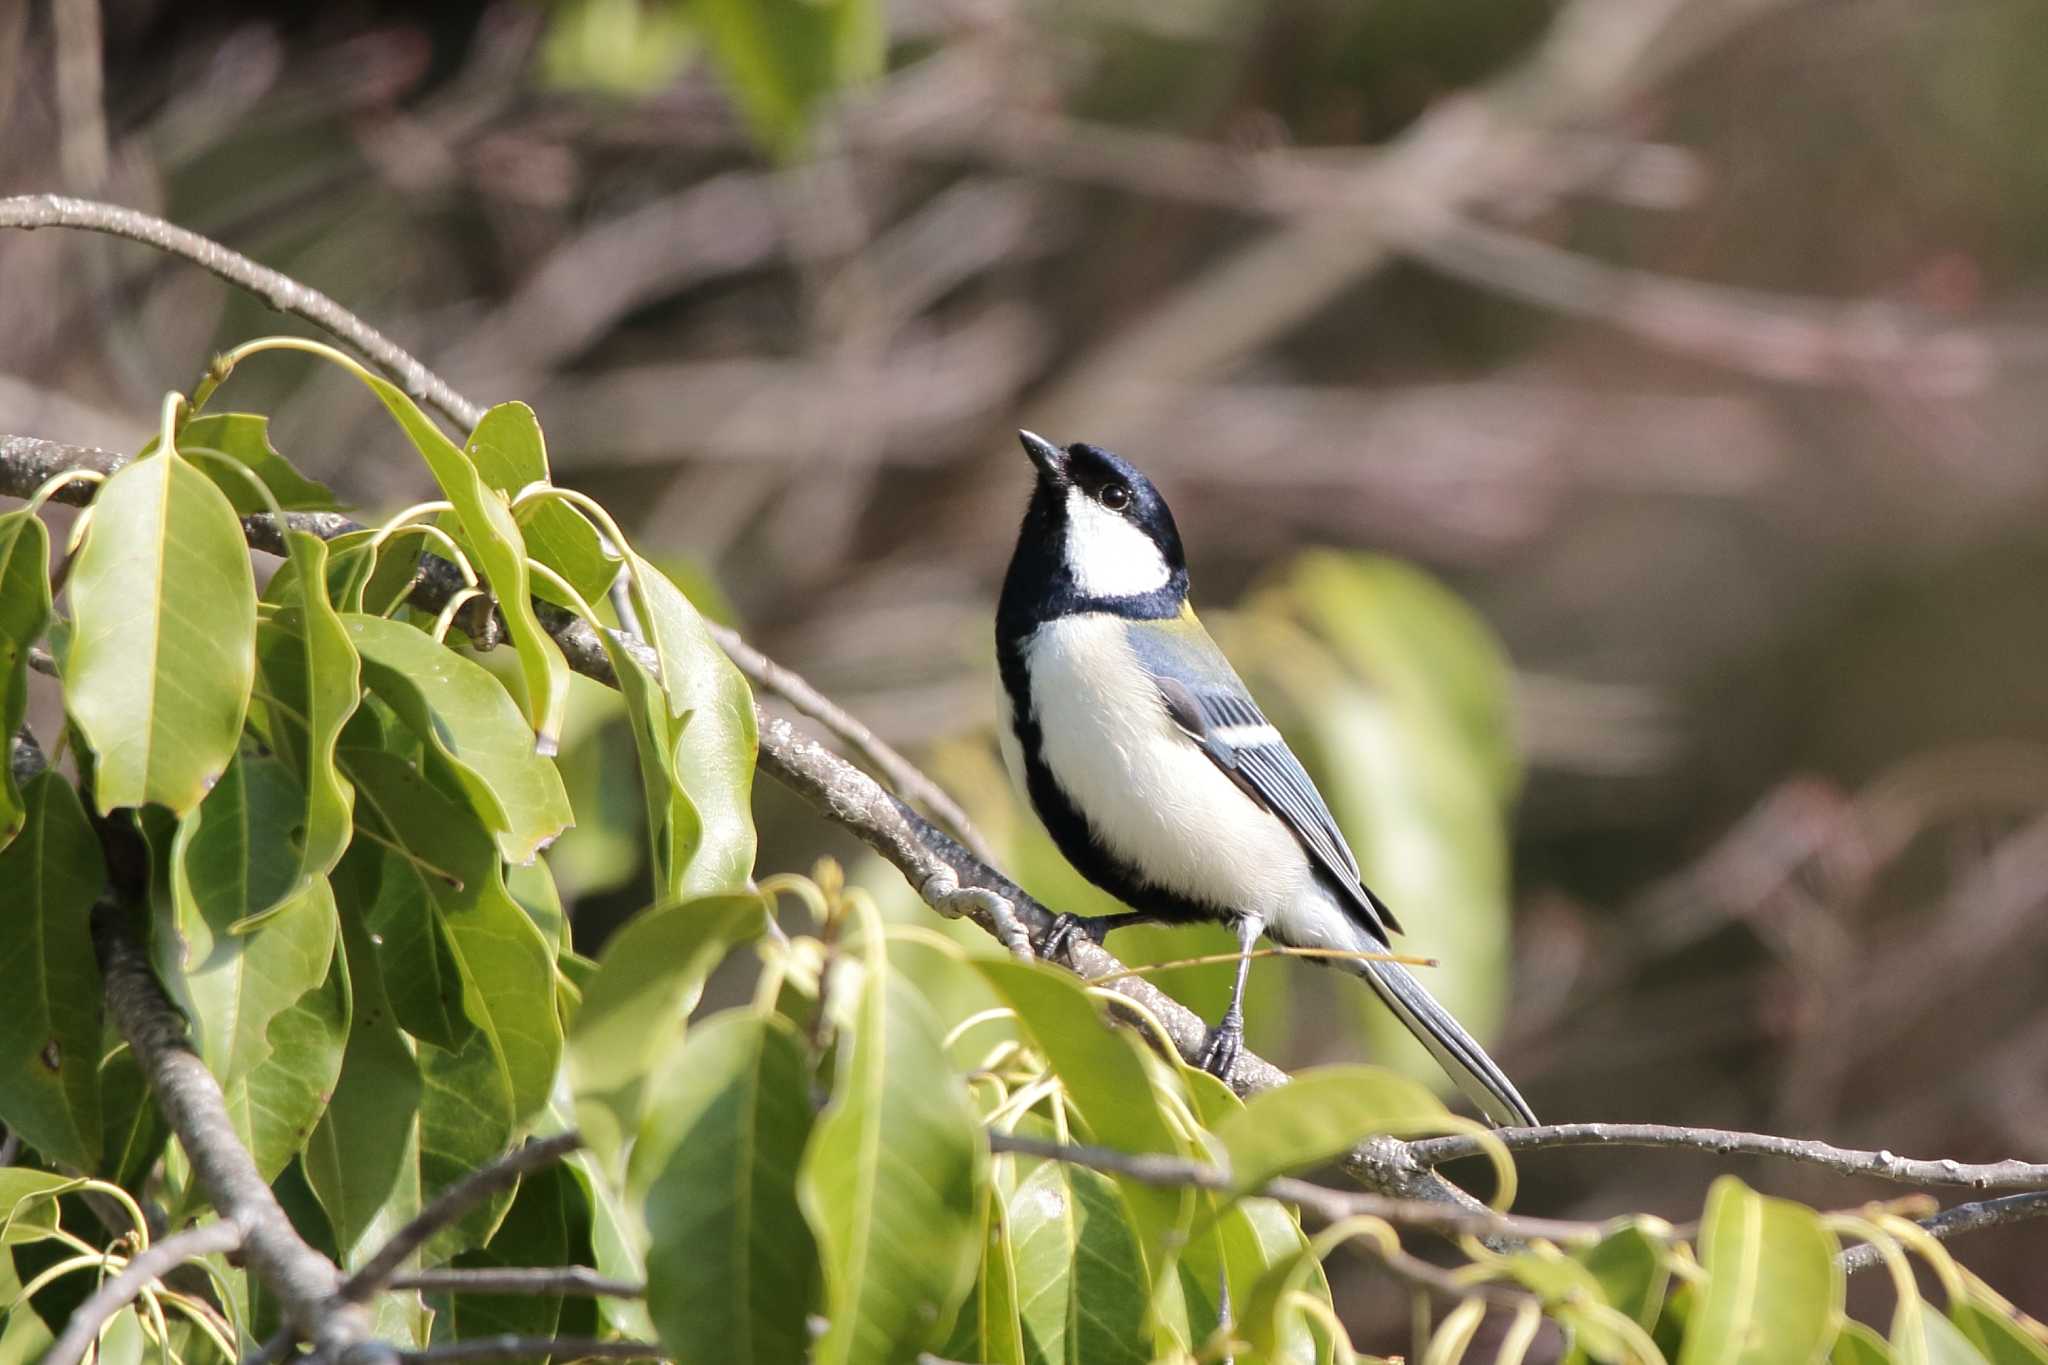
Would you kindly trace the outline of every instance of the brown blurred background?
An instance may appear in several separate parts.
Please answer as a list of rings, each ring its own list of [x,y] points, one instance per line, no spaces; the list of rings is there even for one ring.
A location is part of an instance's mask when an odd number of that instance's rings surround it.
[[[2031,0],[1288,0],[899,0],[889,5],[886,74],[822,110],[803,154],[768,157],[680,7],[657,4],[175,4],[165,0],[0,0],[0,193],[56,189],[157,211],[333,294],[481,401],[523,397],[540,411],[560,479],[591,491],[757,644],[956,782],[989,750],[988,621],[1027,480],[1012,428],[1116,447],[1161,482],[1191,547],[1199,602],[1226,608],[1312,545],[1378,552],[1427,568],[1478,609],[1506,646],[1525,773],[1512,824],[1512,965],[1496,1053],[1545,1117],[1720,1124],[1956,1159],[2048,1158],[2048,711],[2044,701],[2048,402],[2048,10]],[[0,430],[132,450],[218,346],[292,326],[187,265],[114,240],[55,231],[0,236]],[[237,374],[231,404],[275,413],[278,447],[368,512],[426,497],[424,474],[351,385],[282,361]],[[1592,1216],[1643,1208],[1686,1220],[1721,1160],[1613,1151],[1529,1156],[1523,1207]],[[2039,1224],[1972,1238],[1962,1257],[2034,1313],[2048,1312]],[[835,841],[792,801],[763,786],[763,867],[800,867]],[[1882,1191],[1781,1166],[1735,1166],[1763,1188],[1838,1207]],[[1302,1019],[1253,1039],[1287,1061],[1358,1055],[1338,1024]],[[579,940],[631,901],[585,845]],[[1350,1270],[1348,1310],[1371,1333],[1402,1321]]]

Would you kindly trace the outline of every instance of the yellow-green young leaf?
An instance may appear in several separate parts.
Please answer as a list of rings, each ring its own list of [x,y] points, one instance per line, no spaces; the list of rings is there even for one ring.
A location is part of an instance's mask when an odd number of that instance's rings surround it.
[[[449,768],[493,835],[506,862],[525,863],[572,821],[566,793],[552,761],[536,753],[516,705],[491,672],[406,624],[353,612],[341,618],[362,661],[364,683],[386,702]]]
[[[1808,1365],[1825,1354],[1842,1320],[1844,1284],[1837,1239],[1814,1212],[1798,1204],[1758,1195],[1733,1176],[1722,1176],[1711,1187],[1701,1225],[1699,1252],[1709,1279],[1690,1312],[1678,1365]]]
[[[303,476],[269,444],[266,417],[254,413],[207,414],[190,419],[178,434],[179,450],[203,449],[215,451],[244,466],[259,479],[284,511],[327,511],[338,507],[333,495],[324,485]],[[239,514],[246,515],[269,510],[246,481],[224,471],[210,473]]]
[[[827,1329],[812,1358],[821,1365],[875,1365],[906,1360],[944,1340],[978,1264],[981,1227],[976,1193],[988,1166],[985,1142],[964,1085],[946,1061],[941,1031],[926,1004],[872,946],[849,1027],[841,1032],[832,1100],[818,1118],[803,1160],[798,1193],[823,1257]]]
[[[1951,1301],[1948,1306],[1950,1319],[1992,1365],[2048,1365],[2048,1344],[2009,1314],[2005,1305],[1986,1294],[1981,1301],[1965,1299]]]
[[[1925,1340],[1925,1357],[1929,1365],[1989,1365],[1987,1358],[1965,1332],[1948,1318],[1934,1312],[1930,1308],[1919,1316]],[[1895,1341],[1893,1345],[1895,1357],[1902,1355]]]
[[[554,997],[554,961],[538,929],[505,889],[496,849],[466,808],[454,804],[413,767],[389,753],[343,748],[343,764],[357,786],[357,822],[386,851],[381,870],[382,882],[399,887],[410,916],[421,903],[428,907],[459,979],[461,1007],[469,1023],[485,1034],[500,1081],[511,1102],[510,1122],[520,1124],[544,1106],[560,1059],[562,1039]],[[394,981],[388,938],[378,953],[387,991]]]
[[[716,1015],[694,1031],[659,1077],[633,1153],[628,1192],[643,1208],[651,1244],[647,1256],[648,1307],[663,1343],[677,1360],[715,1360],[773,1365],[803,1359],[809,1344],[805,1306],[811,1303],[819,1271],[815,1246],[797,1199],[797,1173],[812,1126],[809,1063],[793,1028],[781,1017],[733,1009]]]
[[[675,724],[659,745],[669,755],[668,780],[686,796],[693,823],[686,827],[685,812],[674,806],[664,843],[656,840],[657,859],[664,859],[665,894],[673,898],[742,889],[751,875],[756,844],[750,796],[758,741],[752,695],[744,679],[710,636],[699,614],[675,584],[645,559],[636,562],[647,597],[647,638],[660,658],[669,716]],[[628,696],[628,708],[638,729],[647,706]],[[650,814],[655,805],[650,787]]]
[[[76,1179],[20,1167],[0,1167],[0,1248],[40,1240],[51,1235],[59,1227],[59,1209],[55,1196],[74,1188],[79,1183]]]
[[[1410,1134],[1442,1126],[1449,1114],[1420,1084],[1376,1067],[1334,1066],[1301,1071],[1290,1084],[1260,1093],[1247,1100],[1242,1110],[1225,1117],[1214,1130],[1230,1157],[1233,1182],[1240,1191],[1254,1190],[1284,1172],[1333,1159],[1370,1134]]]
[[[1668,1256],[1661,1242],[1647,1233],[1640,1224],[1630,1223],[1605,1236],[1599,1243],[1574,1253],[1576,1259],[1592,1273],[1599,1285],[1602,1296],[1607,1303],[1646,1329],[1655,1327],[1670,1276]]]
[[[1851,1319],[1845,1319],[1829,1353],[1830,1365],[1891,1365],[1890,1349],[1883,1337],[1866,1325]]]
[[[265,1037],[267,1049],[262,1061],[223,1087],[225,1104],[239,1135],[266,1181],[275,1180],[306,1145],[335,1088],[343,1061],[351,1014],[351,989],[346,963],[337,943],[332,949],[327,977],[272,1018]],[[312,892],[326,918],[334,918],[334,905],[325,878],[315,881]]]
[[[16,839],[0,853],[0,993],[7,1005],[0,1009],[0,1121],[49,1160],[91,1171],[101,1153],[100,1104],[97,1076],[102,1033],[100,980],[89,933],[89,912],[104,879],[100,846],[71,785],[47,769],[24,787],[26,818]]]
[[[297,785],[278,758],[239,753],[201,805],[181,820],[170,846],[171,895],[157,900],[152,953],[165,987],[189,1019],[197,1052],[225,1088],[269,1057],[272,1020],[328,978],[337,931],[335,909],[323,876],[301,883],[299,858],[291,837],[303,806]],[[265,916],[254,930],[237,932],[242,920]]]
[[[552,638],[545,633],[532,606],[524,540],[504,495],[486,485],[472,461],[396,386],[363,370],[357,376],[380,398],[424,458],[444,497],[451,503],[477,567],[490,585],[505,619],[507,633],[517,653],[524,693],[522,711],[536,734],[537,751],[550,757],[558,746],[570,677],[566,660]]]
[[[1146,1322],[1150,1288],[1139,1240],[1113,1182],[1091,1169],[1039,1161],[1020,1179],[1006,1206],[1014,1259],[1018,1314],[1026,1360],[1044,1365],[1148,1361],[1153,1357]]]
[[[595,603],[608,590],[618,571],[619,557],[606,554],[597,530],[573,507],[557,499],[540,500],[518,515],[528,554],[569,581],[586,602]],[[533,484],[552,482],[544,439],[533,410],[522,402],[500,403],[487,411],[470,434],[464,449],[487,485],[510,496]],[[553,594],[543,582],[536,587],[543,597]]]
[[[595,974],[583,985],[583,998],[568,1039],[566,1057],[578,1124],[602,1170],[617,1172],[626,1142],[641,1128],[649,1082],[667,1073],[708,974],[736,944],[756,938],[767,927],[766,907],[758,896],[711,897],[654,908],[629,920],[607,941]]]
[[[271,585],[284,600],[259,627],[257,647],[269,741],[298,779],[301,818],[292,835],[299,856],[295,886],[332,871],[352,839],[354,789],[340,774],[335,761],[335,745],[360,699],[360,664],[347,632],[326,594],[326,544],[306,532],[287,532],[291,563],[275,577],[290,582]]]
[[[97,756],[95,796],[101,812],[155,801],[182,815],[196,807],[235,754],[254,676],[256,597],[247,548],[234,507],[206,476],[174,452],[160,452],[122,467],[101,486],[70,582],[73,628],[65,671],[67,707]]]
[[[885,53],[885,33],[879,0],[703,0],[693,11],[707,44],[735,100],[761,141],[784,155],[798,150],[816,108],[842,87],[880,74]]]
[[[1100,1006],[1073,976],[1045,966],[990,958],[973,962],[1018,1014],[1033,1043],[1046,1055],[1096,1142],[1123,1151],[1186,1155],[1186,1146],[1165,1113],[1162,1089],[1176,1081],[1126,1031],[1111,1028],[1102,1018]],[[1169,1279],[1174,1251],[1194,1209],[1192,1192],[1123,1181],[1116,1182],[1130,1208],[1155,1285]]]
[[[26,715],[29,649],[42,634],[51,620],[48,531],[26,508],[0,516],[0,743],[16,735]],[[10,762],[0,765],[0,849],[22,828],[25,813],[24,800]]]

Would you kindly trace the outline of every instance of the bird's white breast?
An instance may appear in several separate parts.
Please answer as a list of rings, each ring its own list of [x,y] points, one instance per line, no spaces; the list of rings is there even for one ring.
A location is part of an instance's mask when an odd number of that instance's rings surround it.
[[[1297,903],[1310,881],[1307,860],[1299,844],[1278,819],[1252,802],[1168,717],[1152,680],[1140,666],[1126,639],[1127,623],[1108,614],[1066,617],[1040,627],[1023,646],[1032,706],[1039,725],[1043,761],[1101,842],[1120,859],[1169,891],[1221,908],[1271,919]],[[1006,726],[1003,745],[1014,776],[1021,780],[1021,758]]]

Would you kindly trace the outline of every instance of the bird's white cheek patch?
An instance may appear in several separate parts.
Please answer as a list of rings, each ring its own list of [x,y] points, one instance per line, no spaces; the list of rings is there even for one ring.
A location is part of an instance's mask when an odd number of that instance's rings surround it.
[[[1109,598],[1143,595],[1166,585],[1172,575],[1157,545],[1139,528],[1099,504],[1078,489],[1070,489],[1067,496],[1068,528],[1064,559],[1079,591],[1086,596]]]

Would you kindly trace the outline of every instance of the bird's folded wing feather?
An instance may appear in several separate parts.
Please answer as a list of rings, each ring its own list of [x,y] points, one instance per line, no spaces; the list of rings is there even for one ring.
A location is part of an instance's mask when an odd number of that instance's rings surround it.
[[[1363,923],[1382,939],[1401,928],[1390,911],[1363,882],[1361,870],[1320,793],[1275,727],[1266,719],[1215,644],[1197,627],[1192,630],[1153,631],[1138,647],[1139,658],[1155,681],[1171,719],[1212,761],[1254,799],[1283,822],[1336,885],[1349,896]]]

